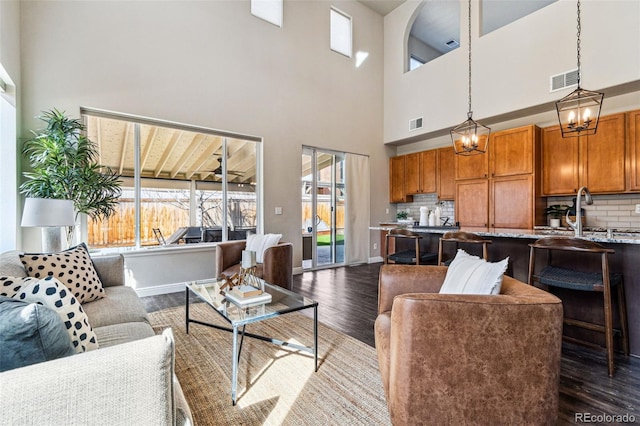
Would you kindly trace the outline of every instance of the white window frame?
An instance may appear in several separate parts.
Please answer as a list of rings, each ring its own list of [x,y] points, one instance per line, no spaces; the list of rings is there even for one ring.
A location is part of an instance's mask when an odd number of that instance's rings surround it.
[[[353,54],[353,21],[351,16],[332,6],[330,9],[330,49],[335,52],[351,58]],[[340,20],[344,20],[348,21],[348,26],[346,21],[339,22]],[[337,24],[341,24],[339,29]]]
[[[251,14],[278,27],[282,27],[283,23],[283,0],[251,0]]]

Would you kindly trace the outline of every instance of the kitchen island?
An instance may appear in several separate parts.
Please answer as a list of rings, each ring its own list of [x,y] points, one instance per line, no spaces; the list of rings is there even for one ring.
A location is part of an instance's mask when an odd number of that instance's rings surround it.
[[[608,235],[606,230],[591,230],[587,227],[583,238],[596,242],[615,251],[609,258],[610,271],[623,274],[625,288],[631,353],[636,356],[640,356],[640,234],[629,230],[616,231]],[[459,231],[472,232],[492,240],[488,252],[489,261],[495,262],[509,256],[509,268],[507,274],[526,283],[528,279],[529,255],[530,249],[527,245],[540,238],[560,236],[570,237],[574,235],[573,230],[559,228],[539,227],[530,230],[518,229],[494,229],[487,231],[463,228]],[[566,313],[570,316],[574,313],[578,316],[587,315],[598,320],[604,317],[602,310],[602,295],[584,292],[568,291],[561,289],[553,289],[553,293],[563,300]],[[437,253],[439,238],[446,232],[455,229],[408,227],[406,228],[422,235],[421,249]],[[568,334],[588,339],[598,343],[605,341],[602,335],[585,330],[568,330]],[[599,261],[583,262],[573,255],[572,259],[560,259],[569,266],[574,265],[578,268],[592,268],[598,271]],[[369,229],[381,231],[381,237],[389,230],[400,226],[393,224],[386,224]],[[540,253],[535,265],[543,265],[545,257]]]

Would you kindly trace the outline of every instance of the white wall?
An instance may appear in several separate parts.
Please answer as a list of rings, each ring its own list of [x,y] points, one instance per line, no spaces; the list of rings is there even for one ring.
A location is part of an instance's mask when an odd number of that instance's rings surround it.
[[[500,123],[508,119],[530,117],[529,123],[541,125],[532,116],[544,112],[552,112],[554,102],[569,93],[572,89],[549,93],[549,77],[576,68],[576,2],[560,0],[521,19],[479,38],[478,5],[472,2],[472,106],[474,118],[489,123]],[[440,135],[466,118],[467,106],[468,53],[467,8],[461,6],[461,47],[409,73],[403,71],[407,26],[420,1],[408,1],[385,17],[384,142],[412,142],[420,139],[417,134],[409,132],[409,119],[424,116],[422,134],[425,140]],[[611,93],[620,94],[619,86],[640,82],[640,1],[590,0],[581,3],[582,86],[590,90],[614,89]],[[637,83],[621,91],[632,96],[631,100],[611,102],[606,96],[603,109],[604,114],[615,112],[614,108],[622,102],[631,104],[630,109],[640,107],[640,90]],[[432,145],[437,147],[442,141],[433,141]],[[547,120],[548,115],[542,115],[542,121]]]
[[[383,18],[356,1],[284,1],[284,27],[279,28],[250,15],[249,1],[229,0],[225,1],[117,1],[22,1],[23,134],[40,124],[31,118],[43,110],[56,107],[76,116],[81,105],[232,131],[264,137],[264,173],[265,227],[267,232],[283,233],[283,239],[294,243],[294,266],[301,265],[301,214],[300,191],[301,151],[302,144],[370,155],[372,174],[372,223],[388,219],[383,210],[388,207],[387,152],[382,140],[383,98]],[[353,17],[354,50],[370,53],[365,63],[356,69],[355,61],[329,50],[329,11],[332,4]],[[275,206],[283,207],[284,215],[273,215]]]

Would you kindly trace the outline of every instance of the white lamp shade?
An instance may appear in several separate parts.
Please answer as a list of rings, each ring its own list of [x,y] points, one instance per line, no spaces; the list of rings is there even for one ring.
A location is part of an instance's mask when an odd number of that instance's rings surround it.
[[[27,198],[25,202],[21,226],[26,227],[52,227],[71,226],[75,225],[75,218],[73,201],[69,200],[36,198]]]

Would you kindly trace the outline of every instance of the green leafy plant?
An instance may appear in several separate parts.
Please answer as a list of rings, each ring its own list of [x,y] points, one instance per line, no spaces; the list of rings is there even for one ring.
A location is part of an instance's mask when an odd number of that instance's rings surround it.
[[[399,211],[398,213],[397,211],[396,218],[399,220],[406,220],[408,217],[408,212],[404,211]]]
[[[552,205],[548,207],[544,210],[544,213],[552,218],[562,218],[566,213],[566,212],[569,208],[569,206],[565,205],[561,205],[557,204],[559,205]]]
[[[85,128],[80,120],[67,117],[64,112],[54,109],[42,113],[38,118],[46,123],[46,127],[38,131],[32,131],[33,137],[25,142],[22,153],[28,158],[31,171],[22,173],[27,179],[20,187],[20,191],[28,197],[39,198],[67,199],[73,201],[77,219],[79,213],[84,213],[94,221],[108,218],[115,213],[121,193],[121,185],[120,176],[113,172],[110,168],[97,163],[99,152],[95,144],[85,136]],[[68,242],[73,238],[74,227],[69,227],[67,234]]]

